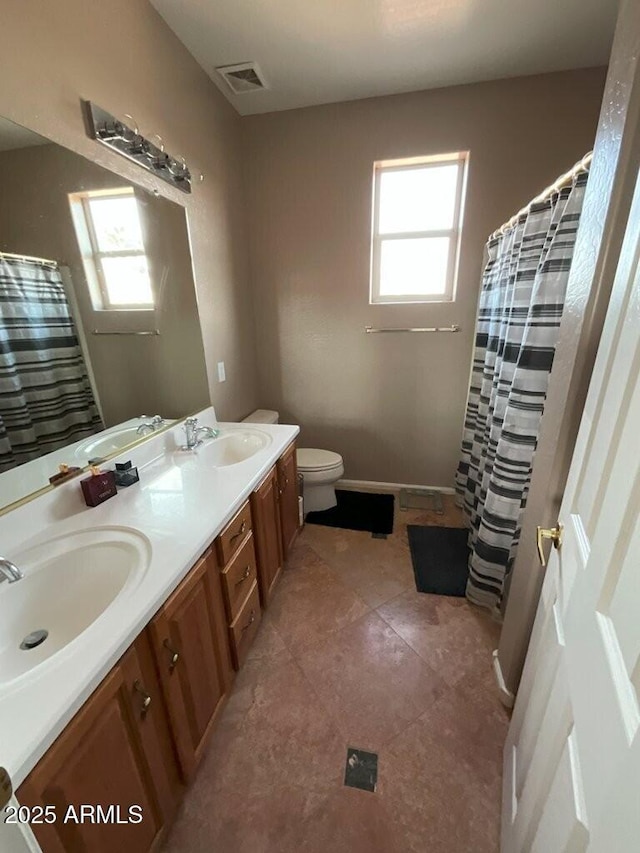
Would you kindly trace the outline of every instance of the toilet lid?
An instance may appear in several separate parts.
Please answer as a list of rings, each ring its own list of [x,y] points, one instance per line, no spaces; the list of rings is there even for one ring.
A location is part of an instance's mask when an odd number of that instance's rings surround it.
[[[299,469],[310,471],[311,470],[323,470],[336,467],[342,464],[342,457],[337,453],[327,450],[308,448],[301,448],[296,451],[297,465]]]

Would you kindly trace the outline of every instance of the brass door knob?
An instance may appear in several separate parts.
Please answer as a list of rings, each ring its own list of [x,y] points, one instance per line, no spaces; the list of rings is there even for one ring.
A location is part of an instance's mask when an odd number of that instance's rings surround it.
[[[538,525],[536,529],[538,554],[542,567],[547,565],[543,547],[543,541],[547,539],[551,540],[554,547],[558,550],[562,547],[563,525],[558,521],[554,528],[544,528]]]

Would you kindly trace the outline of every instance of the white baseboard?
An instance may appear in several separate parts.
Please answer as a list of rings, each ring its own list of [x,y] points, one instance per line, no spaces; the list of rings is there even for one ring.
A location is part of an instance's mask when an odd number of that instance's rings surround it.
[[[455,488],[423,485],[359,480],[341,479],[336,484],[336,488],[345,490],[362,491],[398,491],[401,489],[424,489],[439,492],[445,494],[455,494]]]
[[[515,696],[506,686],[502,672],[499,659],[498,649],[495,649],[492,654],[493,660],[493,668],[498,688],[500,700],[506,708],[512,708],[515,700]]]

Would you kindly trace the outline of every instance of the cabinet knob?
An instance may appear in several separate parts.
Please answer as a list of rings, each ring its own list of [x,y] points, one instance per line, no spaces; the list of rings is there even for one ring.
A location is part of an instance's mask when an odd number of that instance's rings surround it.
[[[243,520],[241,525],[239,529],[235,534],[230,537],[230,542],[232,543],[233,542],[246,531],[246,520]]]
[[[164,639],[163,644],[164,648],[169,652],[170,656],[169,670],[172,671],[174,670],[180,658],[179,653],[171,645],[168,639]]]
[[[0,808],[3,808],[9,801],[13,793],[12,783],[8,773],[5,768],[0,766]]]
[[[145,716],[152,702],[152,698],[141,683],[137,679],[133,685],[133,689],[141,696],[142,700],[141,706],[140,710],[143,717]]]
[[[249,628],[251,624],[255,621],[256,615],[255,609],[252,609],[248,622],[243,626],[242,630],[243,632]]]
[[[247,579],[248,579],[251,573],[251,566],[249,564],[245,569],[245,570],[240,578],[236,583],[236,586],[241,584],[242,583]]]

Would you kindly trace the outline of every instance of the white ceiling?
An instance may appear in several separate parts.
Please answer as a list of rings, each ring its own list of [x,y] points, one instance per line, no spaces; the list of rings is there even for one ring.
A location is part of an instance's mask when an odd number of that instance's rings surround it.
[[[494,79],[607,64],[618,4],[616,0],[150,0],[154,6],[241,115]],[[270,90],[234,95],[216,73],[214,67],[256,60]]]
[[[0,116],[0,152],[5,151],[38,145],[48,144],[50,140],[44,138],[35,133]]]

